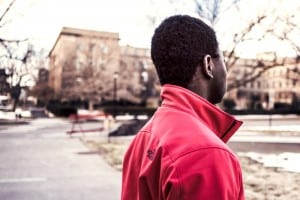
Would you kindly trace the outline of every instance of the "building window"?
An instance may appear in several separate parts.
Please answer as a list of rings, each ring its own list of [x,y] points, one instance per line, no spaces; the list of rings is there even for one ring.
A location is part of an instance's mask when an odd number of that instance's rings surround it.
[[[76,59],[75,64],[76,70],[79,70],[81,68],[82,64],[79,59]]]
[[[280,71],[280,76],[284,75],[284,70],[282,68]]]
[[[82,49],[82,45],[80,44],[76,44],[76,51],[81,51]]]
[[[257,83],[257,87],[259,90],[261,86],[261,82],[259,80]]]

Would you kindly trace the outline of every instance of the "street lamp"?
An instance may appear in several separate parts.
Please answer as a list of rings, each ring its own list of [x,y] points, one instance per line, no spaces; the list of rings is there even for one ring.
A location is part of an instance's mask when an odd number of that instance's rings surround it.
[[[269,115],[269,128],[273,127],[272,126],[272,113],[271,109],[272,110],[274,106],[274,92],[270,90],[268,92],[268,100],[267,98],[268,102],[268,108],[270,112]]]
[[[117,80],[119,75],[118,72],[114,72],[113,77],[113,81],[114,79],[113,84],[114,82],[113,89],[113,106],[114,104],[113,111],[113,115],[114,119],[116,116],[116,112],[117,98]]]
[[[117,80],[119,76],[118,72],[114,72],[113,77],[114,82],[113,89],[113,100],[116,105],[117,97]]]

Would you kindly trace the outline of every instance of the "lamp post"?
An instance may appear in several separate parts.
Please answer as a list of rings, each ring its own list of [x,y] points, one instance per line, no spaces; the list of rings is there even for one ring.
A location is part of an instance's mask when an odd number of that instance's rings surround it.
[[[146,106],[147,96],[148,96],[147,93],[147,81],[148,83],[149,76],[147,71],[143,71],[141,74],[142,78],[142,85],[141,94],[142,102],[144,105],[145,106]]]
[[[118,72],[114,72],[113,77],[113,115],[114,119],[116,116],[116,112],[117,108],[116,110],[117,102],[117,80],[119,75]]]
[[[269,115],[269,121],[268,119],[269,123],[269,127],[271,130],[272,124],[272,114],[271,110],[273,109],[274,105],[273,106],[274,102],[274,92],[270,90],[269,89],[268,96],[268,108],[270,112]]]
[[[113,77],[114,82],[113,89],[113,101],[115,105],[117,101],[117,80],[119,75],[118,72],[114,72]]]

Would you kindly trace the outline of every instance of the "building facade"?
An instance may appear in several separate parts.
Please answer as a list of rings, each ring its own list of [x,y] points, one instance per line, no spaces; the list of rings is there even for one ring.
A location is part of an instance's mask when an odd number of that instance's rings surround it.
[[[274,60],[268,60],[268,56],[266,55],[262,59],[261,66],[257,66],[256,60],[250,59],[240,59],[230,74],[229,79],[231,82],[242,79],[248,75],[252,75],[257,72],[260,75],[253,81],[246,82],[243,85],[228,92],[226,97],[234,100],[237,104],[236,109],[263,109],[267,110],[286,105],[290,105],[299,100],[300,94],[300,80],[299,76],[300,66],[299,62],[294,58],[283,58],[277,59],[275,63]],[[267,70],[261,70],[259,69],[264,66]],[[256,67],[256,71],[252,69]]]
[[[54,90],[54,98],[62,100],[80,99],[89,101],[91,105],[111,100],[125,100],[136,103],[145,103],[149,106],[158,106],[160,98],[159,97],[160,86],[157,75],[150,56],[150,50],[145,48],[138,48],[130,46],[119,46],[119,33],[104,32],[71,28],[63,28],[50,52],[49,86]],[[294,100],[299,100],[300,92],[300,69],[299,60],[290,58],[285,58],[277,59],[275,63],[273,57],[267,54],[263,55],[259,55],[257,59],[245,59],[239,58],[229,72],[228,84],[244,82],[237,87],[231,88],[224,98],[235,100],[236,105],[236,109],[270,109],[275,108],[280,104],[293,104]],[[255,79],[242,82],[249,76],[258,75]],[[261,70],[264,68],[268,70]]]
[[[131,94],[135,93],[139,98],[139,100],[145,103],[151,107],[157,107],[159,102],[160,86],[158,78],[152,61],[150,55],[150,49],[144,48],[138,48],[126,45],[121,47],[121,54],[120,71],[123,75],[123,80],[127,80],[129,82],[123,85],[123,88],[127,86],[127,90],[122,90],[125,92],[131,91]],[[135,84],[130,84],[130,82],[133,83]]]
[[[49,86],[54,90],[55,98],[65,100],[75,99],[88,100],[91,104],[95,104],[111,100],[126,100],[137,103],[140,102],[143,94],[146,98],[145,91],[150,88],[148,81],[154,79],[157,83],[157,79],[154,70],[150,57],[150,53],[148,49],[125,46],[119,46],[119,33],[93,31],[70,28],[63,28],[50,52]]]
[[[120,57],[119,42],[119,34],[117,33],[102,32],[69,28],[63,28],[57,39],[55,44],[49,54],[50,60],[50,65],[49,84],[54,90],[56,97],[61,98],[65,97],[70,98],[82,97],[90,92],[90,90],[99,89],[97,85],[101,82],[105,82],[108,81],[100,78],[106,74],[112,76],[116,70],[117,72]],[[79,89],[78,94],[73,90],[77,90]],[[99,74],[99,78],[95,76]]]

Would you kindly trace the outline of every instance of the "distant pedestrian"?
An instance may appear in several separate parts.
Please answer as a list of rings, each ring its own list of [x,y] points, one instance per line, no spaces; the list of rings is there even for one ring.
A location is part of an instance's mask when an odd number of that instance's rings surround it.
[[[234,153],[230,150],[226,143],[242,123],[213,105],[221,101],[226,90],[226,80],[227,72],[214,30],[199,19],[184,15],[177,15],[165,19],[155,31],[152,40],[151,53],[152,59],[157,71],[162,87],[161,95],[162,103],[148,123],[141,129],[132,142],[124,158],[123,168],[122,195],[122,200],[145,200],[182,199],[189,200],[244,200],[244,193],[241,168],[238,160]]]
[[[22,119],[22,117],[21,113],[17,113],[16,115],[15,113],[15,118],[18,119]]]

